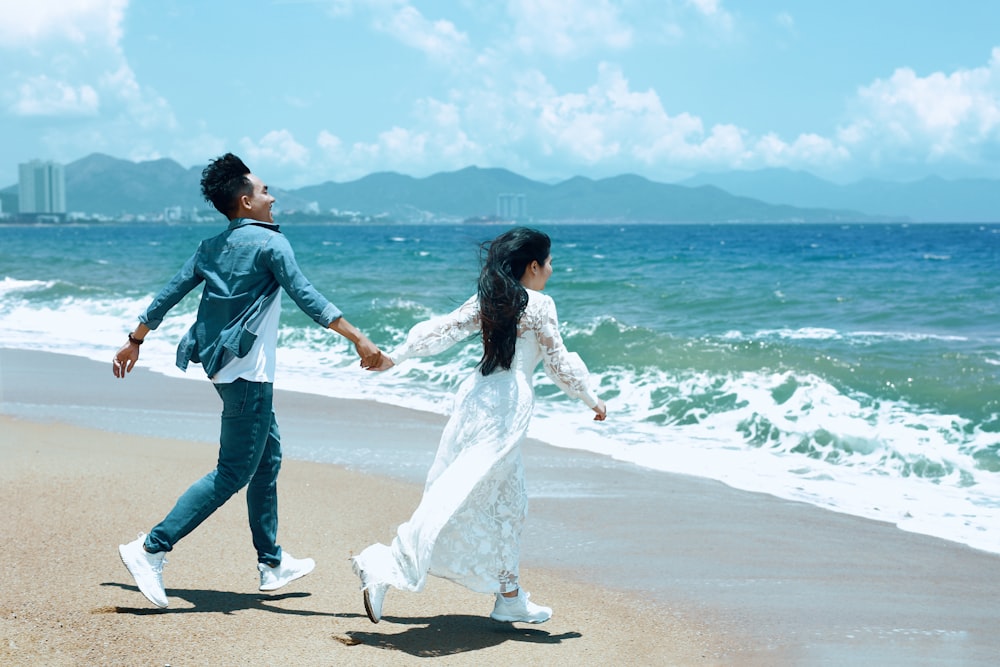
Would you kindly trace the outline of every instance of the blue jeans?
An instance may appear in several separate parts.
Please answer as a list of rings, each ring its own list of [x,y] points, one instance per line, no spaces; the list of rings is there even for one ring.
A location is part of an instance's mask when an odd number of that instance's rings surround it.
[[[273,410],[273,384],[252,382],[240,379],[230,383],[214,385],[223,402],[219,455],[216,469],[197,481],[180,497],[172,510],[147,536],[145,546],[149,552],[171,551],[174,545],[192,531],[237,492],[246,485],[249,525],[259,562],[273,567],[281,562],[281,550],[276,541],[278,523],[277,508],[277,478],[281,464],[280,437]]]

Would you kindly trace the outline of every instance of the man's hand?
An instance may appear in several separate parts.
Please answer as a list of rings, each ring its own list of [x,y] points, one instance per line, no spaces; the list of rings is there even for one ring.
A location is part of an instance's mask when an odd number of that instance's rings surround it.
[[[338,317],[329,324],[328,328],[336,332],[352,341],[361,360],[360,365],[367,370],[377,366],[380,362],[382,354],[378,347],[371,342],[367,337],[343,317]]]
[[[115,378],[124,378],[127,372],[131,372],[138,360],[139,356],[139,346],[131,343],[126,343],[116,354],[113,361],[113,370]]]

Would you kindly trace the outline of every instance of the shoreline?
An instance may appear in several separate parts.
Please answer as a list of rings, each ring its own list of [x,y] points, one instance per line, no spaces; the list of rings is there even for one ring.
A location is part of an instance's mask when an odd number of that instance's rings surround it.
[[[1000,591],[1000,557],[935,538],[903,532],[894,526],[732,488],[718,482],[645,470],[592,455],[529,441],[523,446],[531,505],[522,547],[524,584],[541,603],[553,605],[557,616],[539,629],[549,632],[561,613],[583,613],[629,642],[647,643],[652,626],[686,639],[675,653],[655,653],[673,664],[832,664],[870,660],[885,664],[990,664],[1000,650],[1000,639],[994,638],[995,600]],[[0,348],[0,408],[3,450],[17,449],[7,434],[24,427],[37,439],[54,433],[78,437],[100,453],[112,449],[136,467],[167,454],[140,446],[156,432],[183,441],[185,472],[159,492],[162,500],[142,499],[117,511],[104,522],[127,523],[130,529],[104,534],[97,560],[114,582],[127,582],[110,540],[128,541],[142,524],[156,522],[184,488],[211,467],[217,433],[217,398],[208,383],[162,376],[137,368],[126,380],[115,380],[106,364],[70,356]],[[286,502],[288,470],[308,470],[311,476],[347,475],[349,503],[363,497],[360,543],[323,533],[345,557],[374,541],[389,541],[393,530],[414,508],[445,417],[364,401],[346,401],[278,390],[275,403],[287,456],[282,476],[282,526],[301,524],[296,534],[316,541]],[[238,501],[224,506],[237,524],[232,541],[195,531],[176,551],[188,552],[188,542],[213,549],[248,548]],[[297,453],[326,443],[362,452],[371,465],[300,461]],[[437,605],[439,589],[451,596],[473,595],[445,581],[419,595],[390,593],[385,614],[395,619],[395,604]],[[323,601],[356,613],[359,599],[337,597]],[[554,600],[542,583],[551,577],[570,602]],[[19,516],[38,515],[29,498],[16,497]],[[116,591],[131,605],[142,606],[144,599],[133,591]],[[306,513],[323,515],[332,505],[306,502]],[[333,570],[338,557],[305,551]],[[377,635],[388,628],[369,624],[361,612],[364,631]],[[26,480],[23,468],[12,467],[14,486]],[[366,492],[369,485],[394,489],[388,496]],[[639,651],[630,662],[651,665],[650,656]],[[357,588],[347,565],[337,576]],[[571,642],[565,642],[550,655],[557,663]],[[46,489],[53,482],[35,470],[36,482]],[[619,606],[609,615],[602,600],[613,599]],[[630,623],[621,613],[646,610]],[[209,577],[205,589],[223,586]],[[312,590],[311,576],[298,590]],[[172,571],[164,573],[170,595]],[[245,581],[233,590],[248,590]]]

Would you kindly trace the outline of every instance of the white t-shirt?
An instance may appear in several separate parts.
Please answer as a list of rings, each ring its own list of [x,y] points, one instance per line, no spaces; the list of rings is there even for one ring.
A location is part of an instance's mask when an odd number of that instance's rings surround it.
[[[277,333],[281,310],[281,291],[251,325],[256,326],[257,338],[254,344],[246,356],[241,358],[235,356],[227,362],[211,380],[215,383],[230,383],[238,379],[244,379],[249,381],[274,383],[276,356]]]

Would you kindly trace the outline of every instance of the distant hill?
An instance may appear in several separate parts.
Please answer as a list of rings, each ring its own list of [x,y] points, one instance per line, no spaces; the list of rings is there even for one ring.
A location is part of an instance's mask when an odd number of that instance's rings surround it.
[[[440,173],[420,179],[392,172],[375,173],[354,181],[340,183],[330,182],[289,191],[297,199],[316,203],[321,211],[335,209],[357,211],[372,214],[385,213],[396,219],[434,218],[438,217],[463,218],[495,214],[497,196],[502,193],[523,193],[528,196],[529,208],[537,195],[549,186],[528,179],[502,169],[482,169],[470,167],[456,172]]]
[[[160,211],[169,206],[181,206],[189,209],[207,207],[200,195],[200,169],[185,169],[173,160],[163,159],[135,163],[101,154],[93,154],[65,166],[67,210],[107,215],[136,214]]]
[[[394,173],[377,173],[346,183],[330,182],[289,191],[298,199],[315,202],[321,210],[334,209],[386,214],[395,219],[406,220],[436,218],[461,219],[495,214],[497,195],[504,193],[526,194],[529,217],[534,219],[560,221],[683,222],[771,222],[786,221],[819,222],[873,219],[862,212],[769,204],[745,197],[737,197],[713,187],[692,188],[654,182],[636,175],[625,175],[599,180],[577,177],[553,185],[531,180],[503,169],[468,167],[459,171],[442,173],[419,179]]]
[[[934,176],[912,182],[902,183],[874,180],[865,180],[845,185],[834,184],[806,172],[783,169],[764,169],[755,171],[738,171],[715,174],[702,174],[677,183],[689,187],[713,185],[733,194],[757,199],[767,202],[803,207],[839,208],[861,210],[873,215],[903,217],[922,222],[1000,222],[1000,180],[980,179],[947,180]]]
[[[830,195],[830,184],[799,173],[800,187],[753,185],[744,184],[744,189],[759,189],[763,194],[749,195],[729,184],[664,184],[631,174],[596,180],[580,177],[553,184],[535,181],[503,169],[474,167],[417,178],[390,172],[375,173],[347,183],[330,182],[286,191],[272,184],[280,215],[294,211],[354,211],[364,215],[381,215],[399,221],[461,220],[495,215],[497,196],[503,193],[525,194],[530,219],[541,221],[700,222],[814,222],[904,220],[905,216],[881,206],[874,212],[861,206],[850,206]],[[200,167],[186,169],[169,158],[135,163],[97,153],[66,165],[67,206],[70,211],[113,216],[158,213],[169,206],[215,214],[200,195]],[[810,202],[825,198],[829,203],[800,203],[776,198],[779,193],[794,191],[812,191]],[[881,202],[876,194],[863,201]],[[761,184],[768,180],[758,173]],[[3,191],[16,191],[15,185]],[[791,178],[787,173],[775,175]]]

